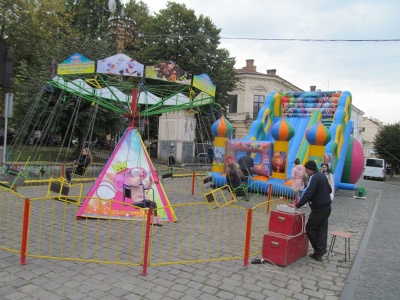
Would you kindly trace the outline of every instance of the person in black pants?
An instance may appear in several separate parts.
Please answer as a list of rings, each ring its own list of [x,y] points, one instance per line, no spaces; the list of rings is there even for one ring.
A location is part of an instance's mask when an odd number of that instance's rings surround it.
[[[175,160],[174,156],[172,152],[170,152],[170,154],[168,158],[168,165],[170,170],[172,170],[173,166],[175,166]]]
[[[244,175],[241,170],[237,167],[236,163],[232,162],[228,164],[228,171],[226,177],[227,184],[232,188],[230,189],[234,189],[238,187],[243,183],[245,179]]]
[[[305,165],[306,173],[308,174],[309,178],[308,184],[301,197],[297,205],[293,204],[287,206],[299,208],[308,202],[309,202],[311,210],[306,226],[306,233],[315,252],[308,256],[318,261],[322,261],[322,256],[327,253],[328,225],[328,219],[331,213],[331,202],[330,194],[332,190],[327,178],[323,173],[318,172],[316,163],[313,161],[308,161]]]
[[[65,168],[65,177],[68,183],[71,183],[71,173],[73,173],[79,175],[83,175],[91,162],[92,158],[89,148],[83,148],[80,156],[77,161],[76,159],[74,162],[74,166]]]
[[[246,179],[248,178],[252,167],[254,167],[254,161],[252,157],[251,156],[251,152],[247,152],[246,155],[242,156],[238,161],[239,167]]]

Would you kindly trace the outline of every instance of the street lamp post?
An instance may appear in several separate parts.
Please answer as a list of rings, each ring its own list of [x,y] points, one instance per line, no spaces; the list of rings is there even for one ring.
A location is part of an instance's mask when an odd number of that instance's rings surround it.
[[[6,159],[7,138],[8,126],[8,118],[11,118],[12,116],[13,96],[13,94],[11,93],[7,93],[5,94],[4,111],[5,126],[4,131],[4,140],[3,155],[2,159],[3,165],[5,165]]]

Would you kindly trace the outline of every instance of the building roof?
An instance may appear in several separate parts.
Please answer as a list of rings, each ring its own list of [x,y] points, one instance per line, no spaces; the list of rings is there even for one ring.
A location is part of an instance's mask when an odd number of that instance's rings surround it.
[[[254,64],[254,59],[247,59],[246,62],[246,66],[240,69],[235,69],[235,71],[236,75],[240,77],[242,75],[251,75],[259,77],[272,78],[276,79],[283,82],[287,85],[292,87],[300,91],[304,90],[296,86],[292,83],[282,78],[276,74],[277,69],[268,69],[267,68],[266,73],[257,72],[257,68]]]

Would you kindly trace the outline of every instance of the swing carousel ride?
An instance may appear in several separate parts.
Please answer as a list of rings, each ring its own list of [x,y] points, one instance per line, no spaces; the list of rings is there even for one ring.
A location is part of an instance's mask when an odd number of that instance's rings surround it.
[[[86,103],[91,104],[87,120],[84,140],[90,146],[98,107],[109,109],[129,119],[130,123],[80,207],[77,217],[115,218],[120,219],[143,218],[143,211],[132,206],[134,199],[130,199],[127,183],[130,177],[141,176],[143,182],[150,181],[154,183],[150,194],[158,208],[158,218],[162,221],[177,221],[174,212],[169,207],[169,201],[157,173],[147,152],[138,128],[140,119],[180,110],[193,111],[201,106],[207,105],[214,106],[215,87],[207,74],[191,75],[171,61],[161,62],[153,66],[145,66],[126,55],[120,53],[97,61],[97,68],[95,73],[95,63],[78,53],[74,53],[58,66],[53,62],[53,77],[37,96],[26,115],[22,129],[18,133],[14,142],[12,156],[18,158],[8,166],[19,165],[18,175],[19,181],[25,180],[39,172],[43,173],[47,171],[46,163],[33,165],[40,170],[28,169],[26,161],[40,161],[41,157],[39,151],[44,139],[37,139],[29,142],[29,138],[40,128],[43,136],[52,136],[59,120],[58,112],[62,111],[64,106],[68,105],[67,96],[76,98],[72,116],[56,160],[60,159],[63,146],[70,147],[76,122],[80,107]],[[52,109],[42,107],[39,118],[34,110],[46,94],[50,95],[46,105],[54,105]],[[14,190],[20,182],[7,178],[9,187]],[[24,165],[17,163],[23,152],[27,158]],[[12,168],[8,167],[5,175],[10,176]],[[64,184],[65,179],[61,178],[60,187]],[[57,100],[51,98],[58,94]],[[146,83],[153,81],[153,85]],[[3,177],[2,183],[7,180]]]

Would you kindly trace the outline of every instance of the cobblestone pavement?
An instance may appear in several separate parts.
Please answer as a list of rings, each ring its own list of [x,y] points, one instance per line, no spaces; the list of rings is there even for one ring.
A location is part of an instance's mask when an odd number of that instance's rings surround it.
[[[311,260],[307,256],[286,267],[279,267],[268,264],[243,266],[243,261],[237,260],[149,267],[147,276],[141,276],[141,268],[68,261],[27,258],[27,265],[19,265],[19,255],[0,250],[0,299],[190,299],[299,299],[303,300],[322,299],[397,299],[400,291],[399,279],[400,263],[397,253],[399,243],[397,219],[397,213],[399,206],[400,178],[384,182],[360,180],[359,184],[367,189],[367,199],[353,199],[353,191],[340,190],[334,201],[332,214],[330,218],[329,230],[340,230],[352,233],[350,261],[344,262],[344,241],[338,237],[332,256],[324,258],[322,263]],[[174,204],[179,203],[180,199],[174,199]],[[305,213],[309,213],[309,208],[304,208]]]
[[[398,213],[400,210],[400,176],[396,175],[395,178],[387,178],[386,183],[375,181],[363,181],[363,184],[370,189],[381,190],[374,209],[371,215],[370,222],[366,230],[363,242],[359,250],[351,271],[344,287],[342,294],[341,299],[345,300],[350,299],[360,300],[371,299],[399,299],[400,289],[400,258],[397,252],[400,242],[398,219]]]

